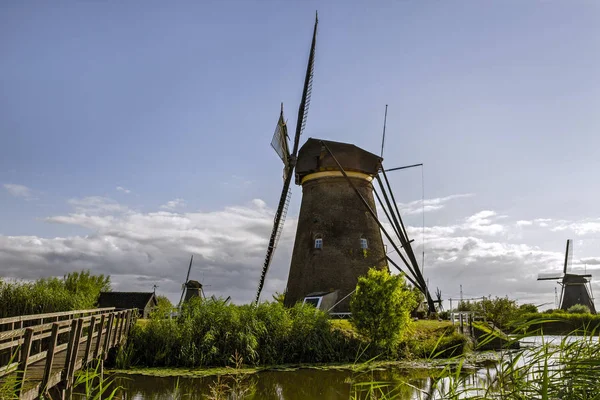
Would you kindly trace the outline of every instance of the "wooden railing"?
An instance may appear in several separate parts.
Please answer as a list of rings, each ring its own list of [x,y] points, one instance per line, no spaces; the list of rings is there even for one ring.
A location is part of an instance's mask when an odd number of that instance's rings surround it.
[[[97,309],[22,316],[0,319],[0,379],[11,377],[16,380],[15,385],[17,394],[23,399],[34,399],[59,384],[63,390],[69,389],[73,382],[75,372],[93,360],[104,360],[110,349],[120,346],[126,339],[133,321],[134,310],[116,310],[112,308]]]

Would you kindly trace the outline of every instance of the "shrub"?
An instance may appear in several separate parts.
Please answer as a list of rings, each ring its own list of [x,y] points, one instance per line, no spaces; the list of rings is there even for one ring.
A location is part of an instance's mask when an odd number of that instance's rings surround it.
[[[416,301],[413,292],[406,286],[403,275],[390,275],[387,271],[371,268],[365,276],[359,278],[356,289],[351,301],[352,322],[358,331],[367,337],[377,346],[388,351],[394,350],[402,337],[403,330],[410,325],[410,312],[415,306]]]
[[[586,306],[581,304],[577,304],[567,309],[567,313],[572,314],[590,314],[590,308]]]

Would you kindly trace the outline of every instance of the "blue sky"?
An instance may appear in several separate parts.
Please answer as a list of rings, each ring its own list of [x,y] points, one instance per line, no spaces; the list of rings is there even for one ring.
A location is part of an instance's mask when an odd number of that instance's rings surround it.
[[[157,280],[170,297],[177,297],[181,264],[190,252],[198,253],[198,271],[216,294],[238,293],[237,302],[251,299],[281,184],[281,163],[269,145],[282,100],[291,123],[297,112],[315,10],[319,10],[320,21],[313,95],[305,136],[350,142],[378,153],[385,104],[389,104],[385,160],[388,167],[424,162],[426,199],[436,206],[426,213],[426,266],[444,293],[455,294],[460,283],[474,294],[508,295],[541,303],[553,300],[552,284],[527,281],[560,258],[566,239],[575,238],[575,259],[600,260],[600,222],[597,181],[600,116],[600,4],[593,1],[530,1],[475,2],[239,1],[165,3],[156,1],[39,3],[7,1],[0,4],[0,234],[0,262],[7,276],[27,279],[87,267],[112,274],[118,288],[146,290]],[[284,290],[301,191],[295,187],[289,219],[266,290]],[[417,236],[422,217],[412,208],[421,198],[421,171],[411,170],[394,174],[393,187]],[[482,265],[494,265],[505,285],[492,284]],[[513,280],[526,281],[534,288],[514,289]],[[227,226],[237,228],[241,236],[233,237]],[[147,244],[155,241],[169,242],[168,247]]]

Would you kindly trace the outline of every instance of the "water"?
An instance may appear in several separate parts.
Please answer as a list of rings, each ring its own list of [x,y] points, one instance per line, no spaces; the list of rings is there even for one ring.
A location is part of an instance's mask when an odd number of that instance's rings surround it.
[[[193,378],[189,377],[154,377],[138,375],[121,375],[116,377],[116,383],[122,387],[119,398],[132,400],[203,399],[216,398],[220,399],[277,400],[350,400],[353,394],[358,398],[363,398],[355,392],[360,386],[360,382],[377,381],[392,383],[386,390],[394,389],[399,395],[398,399],[439,399],[439,389],[444,390],[449,383],[448,379],[438,380],[435,384],[432,376],[436,372],[430,369],[388,368],[390,367],[366,372],[355,372],[344,370],[301,369],[289,371],[267,371],[236,378],[231,376],[218,378],[214,377]],[[482,385],[486,379],[486,366],[464,375],[463,385],[474,386]],[[226,395],[222,397],[215,396],[215,392],[220,388],[225,389]]]
[[[393,390],[394,400],[430,400],[443,398],[453,381],[449,378],[435,379],[441,369],[434,370],[432,365],[415,364],[410,367],[385,367],[366,372],[356,372],[340,369],[322,369],[310,368],[291,370],[266,371],[254,374],[201,377],[155,377],[139,375],[115,375],[115,383],[120,386],[119,398],[125,400],[201,399],[254,400],[342,400],[366,398],[365,393],[358,393],[362,382],[383,382],[387,384],[385,391]],[[497,358],[492,357],[486,361],[484,357],[475,365],[468,367],[463,366],[458,385],[463,389],[477,390],[492,385],[497,373]],[[535,355],[535,348],[544,343],[560,344],[563,339],[568,343],[582,339],[581,337],[547,336],[543,337],[530,337],[520,341],[524,350],[516,365],[520,366],[531,362],[531,354]],[[598,337],[584,339],[597,343]],[[549,360],[554,365],[556,356],[552,355]],[[511,350],[510,354],[518,354]]]

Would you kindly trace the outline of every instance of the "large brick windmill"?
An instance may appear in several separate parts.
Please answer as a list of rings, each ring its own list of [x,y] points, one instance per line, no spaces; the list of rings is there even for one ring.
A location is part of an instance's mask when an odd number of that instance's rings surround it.
[[[271,144],[284,163],[284,182],[274,221],[255,301],[259,301],[268,269],[283,226],[290,200],[290,186],[293,175],[296,184],[302,186],[303,195],[284,303],[289,307],[298,302],[308,302],[324,310],[340,313],[349,312],[349,297],[355,289],[359,276],[366,274],[370,267],[388,268],[388,263],[405,273],[408,280],[425,294],[430,311],[434,311],[435,307],[413,251],[382,165],[382,158],[352,144],[309,138],[298,152],[299,140],[305,128],[312,87],[318,18],[315,23],[302,96],[300,104],[292,150],[289,150],[287,128],[282,107],[278,123]],[[389,234],[377,217],[375,196],[392,226],[394,237]],[[406,267],[402,269],[386,254],[382,232]],[[386,204],[374,190],[374,181],[379,183],[379,190]],[[384,176],[385,184],[379,174]]]
[[[558,281],[562,288],[559,309],[567,310],[571,307],[578,304],[587,306],[594,315],[596,312],[591,289],[591,274],[575,274],[568,271],[571,268],[573,249],[572,239],[567,240],[564,264],[562,274],[556,273],[547,275],[539,275],[537,280],[551,280]]]

